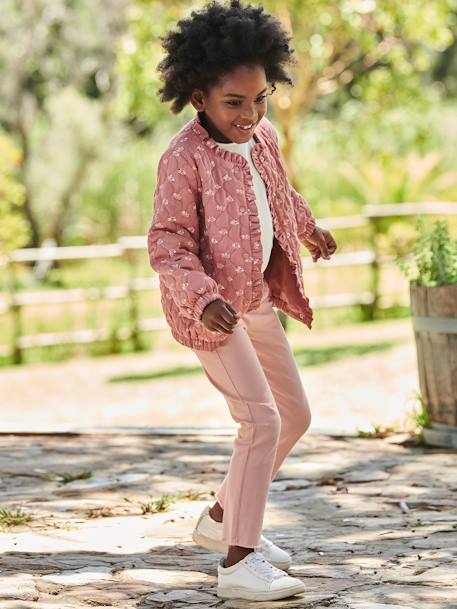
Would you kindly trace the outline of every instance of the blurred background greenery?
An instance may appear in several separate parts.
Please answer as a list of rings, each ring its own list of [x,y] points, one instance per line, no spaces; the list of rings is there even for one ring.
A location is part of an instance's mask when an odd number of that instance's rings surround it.
[[[120,259],[55,262],[37,281],[33,264],[15,264],[14,274],[5,263],[13,249],[40,246],[48,239],[60,246],[107,244],[129,235],[145,235],[151,221],[157,162],[172,136],[196,113],[190,105],[177,117],[158,98],[159,81],[155,69],[162,56],[159,37],[184,17],[205,5],[204,1],[158,0],[3,0],[0,28],[0,249],[4,264],[0,269],[0,295],[6,302],[9,292],[112,285],[128,282],[130,270]],[[291,183],[303,194],[318,218],[361,214],[369,204],[457,201],[457,0],[336,0],[264,0],[261,4],[292,33],[297,65],[290,71],[295,87],[279,85],[269,100],[268,115],[277,128]],[[118,327],[127,314],[124,303],[89,303],[85,306],[30,307],[23,315],[21,332],[26,334],[90,327],[105,323]],[[338,291],[338,286],[363,290],[370,281],[368,270],[336,269],[309,273],[305,285],[315,296]],[[414,219],[398,218],[385,219],[377,244],[382,254],[404,254],[415,239]],[[365,227],[334,231],[340,253],[367,250],[369,229]],[[321,312],[317,325],[364,318],[361,311],[349,309]],[[160,296],[153,291],[139,294],[138,305],[148,316],[161,315]],[[15,331],[9,315],[0,315],[0,343],[9,344]],[[146,250],[137,254],[135,272],[138,277],[151,276]],[[144,348],[154,347],[156,338],[152,335],[144,341]],[[391,315],[408,313],[393,303]],[[56,358],[73,351],[73,347],[61,347]],[[457,229],[455,216],[450,219],[452,233]],[[394,273],[386,282],[402,281]],[[114,346],[92,348],[94,353]]]

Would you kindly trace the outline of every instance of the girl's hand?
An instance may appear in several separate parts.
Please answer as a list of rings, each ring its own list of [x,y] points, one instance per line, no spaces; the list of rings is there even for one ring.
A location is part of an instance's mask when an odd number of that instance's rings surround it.
[[[202,323],[210,330],[222,333],[231,334],[233,333],[233,328],[239,320],[239,315],[231,305],[221,299],[217,299],[208,304],[204,309],[201,318]]]
[[[305,246],[310,252],[315,263],[321,255],[325,259],[330,259],[331,255],[336,251],[337,247],[335,240],[329,231],[316,226],[313,232],[304,242]]]

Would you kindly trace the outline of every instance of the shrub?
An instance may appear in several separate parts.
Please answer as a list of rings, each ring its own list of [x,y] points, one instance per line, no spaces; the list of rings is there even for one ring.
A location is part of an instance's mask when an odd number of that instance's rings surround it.
[[[418,237],[414,244],[411,257],[396,257],[395,262],[407,278],[416,286],[427,286],[425,287],[452,285],[457,284],[457,241],[451,238],[449,230],[449,224],[447,220],[436,220],[431,231],[427,233],[424,221],[421,217],[417,217],[416,228],[418,232]]]

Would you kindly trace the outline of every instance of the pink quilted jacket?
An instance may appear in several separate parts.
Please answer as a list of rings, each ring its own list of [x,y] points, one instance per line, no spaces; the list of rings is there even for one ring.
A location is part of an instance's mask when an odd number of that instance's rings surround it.
[[[231,335],[208,330],[200,319],[205,306],[219,297],[230,303],[240,315],[258,308],[262,296],[263,278],[268,282],[272,305],[311,328],[313,314],[304,292],[300,242],[313,232],[316,221],[308,204],[290,185],[281,155],[275,128],[265,115],[257,125],[253,136],[257,142],[251,153],[252,159],[265,183],[272,215],[274,230],[273,248],[267,269],[261,273],[262,254],[261,230],[249,164],[242,155],[221,148],[204,127],[197,113],[173,138],[159,160],[155,193],[155,206],[147,240],[150,265],[159,275],[162,307],[173,337],[180,343],[194,349],[213,351]]]

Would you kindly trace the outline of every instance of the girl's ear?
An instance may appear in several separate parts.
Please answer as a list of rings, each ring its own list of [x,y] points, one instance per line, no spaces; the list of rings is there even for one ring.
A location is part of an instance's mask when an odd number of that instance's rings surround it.
[[[191,95],[191,96],[190,100],[195,109],[200,112],[204,110],[204,96],[202,91],[198,89],[195,89]]]

